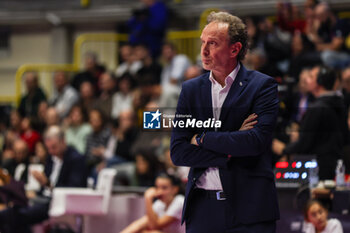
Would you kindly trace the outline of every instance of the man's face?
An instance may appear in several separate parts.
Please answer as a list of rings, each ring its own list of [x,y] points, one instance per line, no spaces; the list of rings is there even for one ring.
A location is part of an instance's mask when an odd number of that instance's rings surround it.
[[[46,140],[44,141],[48,152],[49,154],[55,156],[59,156],[63,155],[65,147],[65,144],[63,140],[58,138],[59,137],[49,137],[44,139]]]
[[[31,73],[27,73],[29,74],[26,74],[25,82],[27,90],[27,91],[31,91],[35,89],[37,86],[37,80],[35,76],[35,74]]]
[[[315,204],[311,206],[307,214],[308,220],[308,221],[312,223],[318,231],[320,231],[324,230],[327,224],[327,219],[328,215],[326,210],[318,204]]]
[[[67,82],[65,75],[63,72],[56,72],[54,76],[54,82],[57,89],[57,90],[61,91],[66,86]]]
[[[232,45],[229,44],[228,29],[228,24],[224,23],[212,22],[206,26],[203,31],[201,37],[201,41],[202,43],[201,48],[201,52],[203,68],[207,70],[212,70],[213,72],[218,71],[224,70],[232,59]]]
[[[329,17],[329,11],[328,13],[326,6],[324,4],[320,4],[318,5],[317,5],[315,9],[315,13],[316,19],[320,21],[321,23],[325,23]]]
[[[317,89],[319,85],[318,85],[317,81],[317,77],[320,69],[319,67],[316,67],[312,69],[309,74],[310,74],[307,79],[306,81],[307,83],[308,88],[307,89],[308,91],[314,93]]]
[[[14,143],[14,148],[13,148],[15,156],[15,160],[20,163],[21,162],[22,162],[27,158],[28,154],[28,149],[26,143],[23,141],[22,141],[19,140]]]
[[[173,57],[174,57],[175,53],[171,47],[172,46],[166,45],[164,45],[162,49],[162,55],[163,59],[167,61],[168,62],[170,62]]]

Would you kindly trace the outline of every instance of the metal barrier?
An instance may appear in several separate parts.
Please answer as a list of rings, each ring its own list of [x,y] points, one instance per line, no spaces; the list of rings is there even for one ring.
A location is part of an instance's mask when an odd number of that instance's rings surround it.
[[[7,97],[15,103],[15,105],[18,105],[21,97],[22,83],[22,79],[23,75],[27,72],[36,72],[39,74],[45,72],[65,71],[66,72],[76,72],[79,70],[75,65],[71,64],[27,64],[20,66],[16,73],[15,78],[16,89],[15,90],[15,96],[11,97]],[[48,91],[52,93],[52,87],[48,87]],[[2,101],[2,97],[1,96],[0,101]]]
[[[74,65],[79,68],[82,68],[82,58],[85,52],[84,48],[88,43],[93,44],[92,48],[91,45],[88,51],[92,51],[97,52],[96,46],[94,46],[94,44],[110,42],[113,46],[114,45],[112,49],[112,53],[114,53],[115,64],[118,64],[118,54],[117,54],[119,42],[128,40],[128,35],[126,34],[108,33],[90,33],[86,34],[83,34],[77,37],[77,38],[74,43],[74,55],[73,62],[74,60]],[[103,43],[102,46],[104,46]],[[111,52],[111,50],[108,51]]]
[[[209,8],[205,10],[201,13],[200,18],[199,27],[200,31],[204,29],[204,28],[207,23],[207,18],[210,13],[214,11],[215,12],[217,12],[221,10],[217,8]]]
[[[95,33],[93,34],[83,34],[78,37],[77,38],[74,44],[74,63],[77,67],[81,68],[83,67],[82,58],[86,52],[90,51],[98,53],[100,55],[99,60],[103,63],[107,63],[109,70],[115,69],[118,62],[118,51],[119,43],[128,41],[128,34],[106,33]],[[171,31],[167,33],[166,39],[171,42],[175,44],[177,48],[179,53],[186,54],[194,63],[200,50],[200,42],[199,44],[200,30],[195,30],[193,31]],[[102,49],[107,53],[101,53],[101,46],[107,46],[105,42],[110,42],[112,43],[109,49]],[[105,59],[107,55],[111,59]]]
[[[74,64],[27,64],[23,65],[16,71],[15,82],[16,87],[15,92],[15,96],[0,96],[0,102],[14,102],[16,106],[19,102],[21,96],[22,86],[22,78],[25,72],[33,71],[38,73],[59,71],[76,72],[80,70],[83,66],[82,57],[86,51],[93,51],[98,52],[98,43],[106,48],[106,43],[111,42],[112,44],[112,48],[104,49],[110,55],[114,56],[114,62],[112,58],[113,67],[107,67],[112,71],[118,63],[118,49],[119,43],[128,41],[128,34],[106,33],[96,33],[92,34],[82,34],[75,40],[74,47]],[[200,31],[196,30],[192,31],[172,31],[167,34],[167,40],[174,43],[177,47],[179,53],[184,53],[193,61],[195,61],[200,51],[200,42],[199,44]],[[52,92],[52,88],[48,88],[48,92]],[[89,42],[93,46],[86,46]],[[84,50],[84,45],[88,48]],[[102,52],[102,61],[104,57]]]

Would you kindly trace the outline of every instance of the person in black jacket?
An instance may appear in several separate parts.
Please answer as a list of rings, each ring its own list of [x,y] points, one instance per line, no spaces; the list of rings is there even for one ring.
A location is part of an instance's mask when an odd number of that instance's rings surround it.
[[[39,105],[42,101],[46,101],[46,96],[43,90],[40,88],[37,74],[33,72],[29,72],[25,74],[25,82],[27,93],[21,97],[20,104],[18,110],[22,117],[37,117],[37,113],[38,111]]]
[[[341,158],[342,153],[342,149],[347,138],[347,132],[346,113],[343,98],[334,91],[334,85],[338,74],[334,70],[321,66],[316,66],[311,70],[310,83],[312,87],[312,94],[317,98],[309,107],[301,123],[299,131],[299,138],[296,142],[286,145],[276,139],[273,143],[273,149],[276,154],[285,155],[295,154],[312,155],[316,155],[319,168],[319,178],[322,180],[334,178],[337,160]]]
[[[7,170],[9,174],[10,175],[17,181],[22,181],[23,183],[27,183],[28,179],[29,154],[27,143],[21,139],[16,139],[13,144],[13,148],[14,156],[13,158],[9,158],[4,161],[3,168]]]

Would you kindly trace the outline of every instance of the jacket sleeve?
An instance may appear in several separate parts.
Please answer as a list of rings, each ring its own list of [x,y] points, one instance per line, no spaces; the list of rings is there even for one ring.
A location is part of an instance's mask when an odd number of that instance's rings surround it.
[[[191,144],[190,142],[195,133],[195,131],[191,129],[180,128],[175,126],[172,131],[171,140],[171,158],[174,164],[178,166],[188,166],[193,167],[204,168],[213,166],[220,167],[226,167],[227,161],[227,155],[208,150],[202,147],[196,146]],[[176,111],[176,115],[182,114],[184,115],[191,114],[188,101],[190,98],[190,96],[185,94],[187,90],[185,85],[183,85],[182,90],[180,94]],[[174,121],[180,120],[176,116]]]
[[[279,102],[278,97],[277,84],[271,77],[264,82],[255,97],[252,109],[252,113],[256,113],[258,116],[258,122],[253,129],[244,131],[222,132],[207,132],[203,141],[203,147],[208,150],[236,157],[255,156],[259,155],[271,147],[272,135],[278,115],[278,104]]]

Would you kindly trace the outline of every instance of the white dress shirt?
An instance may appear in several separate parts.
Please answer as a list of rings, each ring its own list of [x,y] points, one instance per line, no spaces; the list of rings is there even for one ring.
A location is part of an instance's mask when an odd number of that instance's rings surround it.
[[[56,156],[52,156],[53,165],[52,167],[52,171],[49,178],[51,186],[54,188],[58,180],[61,170],[63,162],[63,160],[62,160]]]
[[[209,78],[212,83],[211,88],[212,102],[213,112],[213,116],[215,120],[219,120],[222,106],[236,77],[238,72],[240,68],[239,62],[236,67],[225,79],[225,85],[223,88],[214,78],[211,71]],[[222,185],[219,174],[219,169],[216,167],[209,167],[199,178],[196,184],[198,188],[209,190],[223,190]]]

